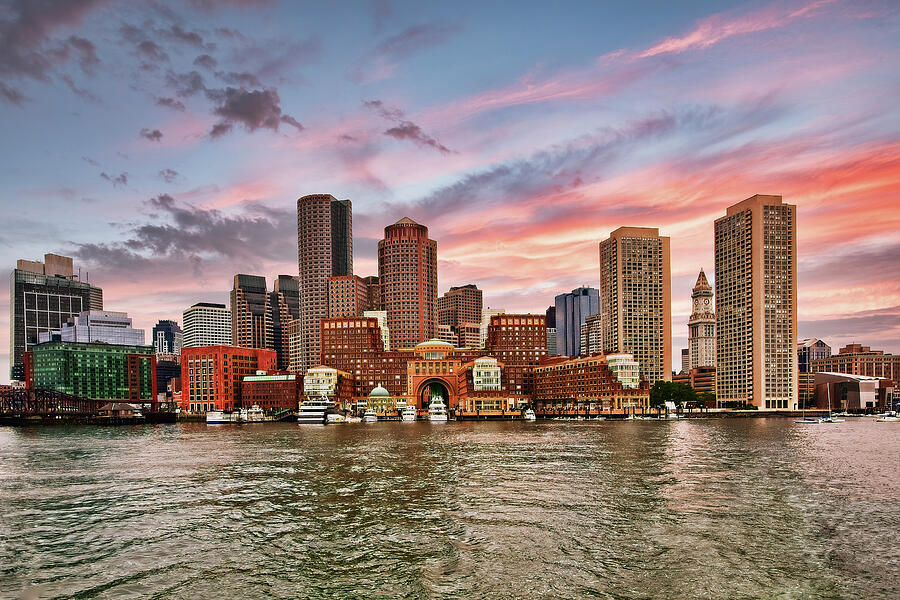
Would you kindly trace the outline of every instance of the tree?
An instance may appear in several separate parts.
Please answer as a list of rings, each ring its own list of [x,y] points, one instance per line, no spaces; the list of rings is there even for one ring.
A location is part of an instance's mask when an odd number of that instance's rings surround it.
[[[665,402],[670,401],[672,393],[671,387],[672,383],[664,380],[657,380],[650,389],[650,396],[649,403],[651,408],[655,408],[659,414],[661,408],[665,406]]]
[[[716,397],[714,393],[708,392],[703,393],[699,394],[695,404],[697,407],[702,409],[705,408],[714,407],[716,404]]]

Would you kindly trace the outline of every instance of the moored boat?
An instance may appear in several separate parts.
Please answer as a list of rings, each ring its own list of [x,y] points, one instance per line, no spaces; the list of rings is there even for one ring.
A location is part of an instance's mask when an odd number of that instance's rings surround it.
[[[334,405],[325,395],[319,398],[307,397],[307,400],[301,403],[298,413],[297,422],[302,425],[309,424],[324,425],[327,421],[327,414],[333,411]]]
[[[536,415],[534,411],[529,408],[524,411],[523,415],[523,419],[527,421],[536,421]]]
[[[438,396],[434,396],[429,406],[429,421],[434,422],[446,422],[449,420],[447,409],[442,397]]]
[[[377,422],[378,418],[377,413],[373,408],[368,408],[365,412],[362,418],[362,422],[370,423]]]
[[[417,411],[415,405],[406,405],[401,412],[401,420],[404,422],[415,422],[417,419]]]

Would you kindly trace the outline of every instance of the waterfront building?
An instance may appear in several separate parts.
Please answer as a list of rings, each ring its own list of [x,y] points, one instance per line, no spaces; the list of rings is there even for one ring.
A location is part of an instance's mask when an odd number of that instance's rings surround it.
[[[359,316],[369,307],[369,288],[363,278],[355,275],[331,276],[328,281],[328,318],[341,317],[352,317]]]
[[[159,320],[152,330],[152,341],[157,355],[179,355],[183,344],[183,333],[177,322],[172,320]]]
[[[496,315],[505,314],[505,309],[491,308],[489,307],[482,310],[479,336],[480,338],[480,342],[478,347],[483,348],[486,346],[488,329],[492,317]]]
[[[242,407],[241,387],[244,376],[253,375],[258,371],[276,371],[277,359],[275,351],[270,349],[223,346],[211,346],[207,347],[183,347],[181,358],[182,401],[182,411],[203,413],[210,410],[229,411]]]
[[[556,327],[555,304],[546,310],[546,319],[545,323],[547,330],[547,351],[549,356],[557,355],[556,342]]]
[[[132,320],[125,312],[103,311],[89,310],[69,318],[60,329],[55,331],[41,332],[38,337],[39,343],[51,341],[56,341],[90,343],[102,343],[133,346],[143,346],[145,341],[145,330],[132,328]]]
[[[318,364],[320,352],[320,321],[328,316],[328,281],[330,277],[351,275],[353,271],[352,250],[352,203],[348,200],[338,200],[327,193],[303,196],[297,202],[298,226],[298,256],[300,283],[300,298],[301,372]]]
[[[179,379],[181,374],[180,359],[180,355],[171,354],[165,355],[156,354],[156,379],[157,395],[164,396],[168,400],[172,400],[172,395],[173,387],[171,383],[173,379]]]
[[[503,363],[503,387],[509,397],[519,403],[529,403],[533,392],[533,368],[547,355],[545,314],[505,314],[496,314],[491,317],[487,332],[486,353]]]
[[[802,409],[815,408],[815,392],[816,388],[815,383],[815,373],[807,371],[798,373],[798,408]]]
[[[381,385],[388,389],[392,396],[405,396],[407,391],[407,371],[406,364],[412,350],[385,350],[382,335],[382,330],[377,317],[344,317],[324,319],[321,323],[322,356],[319,364],[331,367],[350,374],[353,378],[355,386],[353,398],[365,398],[370,390],[377,385]]]
[[[476,359],[473,363],[473,390],[478,392],[485,391],[501,391],[502,387],[502,367],[496,358],[484,356]]]
[[[378,243],[378,264],[383,308],[386,312],[392,348],[410,348],[418,343],[436,337],[437,261],[437,242],[428,238],[428,229],[407,217],[384,228],[384,238]]]
[[[597,353],[603,353],[602,334],[602,320],[600,314],[595,314],[587,317],[581,326],[580,339],[580,355],[586,356]]]
[[[716,344],[715,331],[716,323],[713,296],[713,290],[702,268],[692,291],[692,311],[688,323],[688,337],[689,343],[687,364],[682,366],[682,371],[689,371],[695,367],[705,367],[716,366]]]
[[[545,416],[575,414],[590,412],[633,412],[649,408],[649,387],[645,384],[631,388],[625,387],[608,363],[608,357],[603,354],[577,358],[560,356],[547,358],[534,368],[534,403],[536,412]],[[624,370],[629,370],[624,357],[618,365]]]
[[[815,408],[826,409],[830,408],[834,411],[849,411],[858,412],[885,407],[885,394],[879,394],[879,388],[891,387],[891,382],[882,378],[853,374],[826,372],[818,372],[814,374],[815,386]]]
[[[877,350],[872,351],[870,347],[853,343],[839,349],[838,354],[823,358],[811,360],[811,371],[816,372],[832,372],[855,375],[883,378],[888,380],[894,384],[900,384],[900,355],[896,355]]]
[[[621,385],[626,389],[636,389],[640,387],[640,366],[638,362],[631,354],[624,353],[605,354],[607,368],[614,374]]]
[[[581,287],[573,290],[569,293],[557,295],[555,299],[556,337],[556,350],[558,355],[577,356],[581,353],[581,326],[585,323],[586,317],[599,313],[599,290],[589,287]]]
[[[462,360],[460,356],[454,354],[454,344],[435,339],[416,344],[413,355],[407,361],[407,389],[405,394],[409,402],[421,410],[427,409],[433,396],[440,396],[444,401],[448,410],[456,410],[459,405],[459,377]]]
[[[387,389],[379,385],[372,389],[367,398],[364,404],[367,409],[375,410],[376,414],[386,414],[396,412],[396,401]],[[361,400],[357,405],[359,409],[364,405]]]
[[[102,289],[87,282],[87,277],[82,282],[80,275],[75,275],[72,258],[49,253],[44,255],[44,262],[24,260],[19,260],[10,275],[10,379],[25,381],[24,353],[38,342],[39,333],[60,329],[69,318],[88,310],[103,310]]]
[[[728,208],[725,216],[715,220],[715,262],[717,401],[721,408],[728,402],[748,402],[762,409],[795,409],[798,404],[797,354],[796,207],[782,202],[781,196],[756,195]]]
[[[659,235],[658,229],[642,227],[620,227],[611,233],[609,238],[600,243],[600,310],[603,326],[603,346],[606,353],[630,353],[639,362],[642,373],[651,386],[657,381],[671,379],[672,358],[671,327],[671,287],[669,238]]]
[[[234,284],[230,295],[231,305],[231,312],[232,346],[250,348],[261,348],[274,349],[274,340],[272,310],[266,284],[265,277],[243,274],[234,275]]]
[[[303,398],[317,399],[325,395],[342,410],[351,410],[353,403],[353,394],[356,387],[354,379],[350,373],[326,366],[321,365],[308,369],[303,379]]]
[[[390,337],[389,330],[387,326],[387,315],[386,311],[380,310],[369,310],[363,312],[363,317],[372,318],[377,318],[381,333],[381,337],[383,344],[383,350],[390,350]]]
[[[269,306],[271,311],[272,331],[272,342],[271,346],[277,353],[277,368],[282,371],[289,370],[291,363],[291,340],[292,322],[299,320],[300,314],[299,281],[297,277],[286,275],[280,275],[274,280],[273,291],[269,293]]]
[[[798,373],[805,373],[811,372],[811,363],[815,361],[827,358],[831,355],[831,347],[823,341],[816,338],[807,338],[797,342],[797,351]]]
[[[29,387],[54,390],[85,398],[155,402],[157,398],[156,356],[152,346],[60,341],[50,341],[33,346],[27,355]]]
[[[297,410],[299,406],[301,386],[297,374],[270,374],[260,371],[256,375],[244,375],[241,386],[241,398],[244,406],[249,407],[256,405],[266,411]]]
[[[455,286],[438,298],[437,305],[437,316],[438,326],[449,326],[454,336],[453,345],[474,347],[478,346],[480,339],[480,329],[479,324],[482,316],[483,302],[483,293],[474,283],[461,286]],[[439,339],[446,339],[439,334]]]
[[[673,381],[684,383],[690,386],[698,393],[711,393],[715,394],[716,388],[716,368],[713,366],[705,366],[701,367],[695,367],[687,371],[678,374],[674,376]]]
[[[224,304],[201,302],[195,304],[183,312],[183,343],[182,348],[193,347],[218,346],[227,346],[231,344],[231,312]]]

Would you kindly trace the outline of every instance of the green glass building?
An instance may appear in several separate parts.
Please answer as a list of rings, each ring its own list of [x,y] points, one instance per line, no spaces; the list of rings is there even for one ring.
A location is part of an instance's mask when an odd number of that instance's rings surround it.
[[[135,346],[98,343],[84,343],[53,341],[33,346],[27,361],[32,388],[55,390],[86,398],[101,399],[119,399],[135,401],[153,401],[156,397],[156,358],[153,346]]]

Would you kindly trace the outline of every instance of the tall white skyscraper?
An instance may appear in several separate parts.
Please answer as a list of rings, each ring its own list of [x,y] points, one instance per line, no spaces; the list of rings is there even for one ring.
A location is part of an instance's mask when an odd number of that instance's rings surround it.
[[[223,304],[201,302],[194,305],[183,312],[183,348],[192,347],[215,346],[228,346],[232,345],[231,324],[231,311]]]

